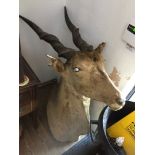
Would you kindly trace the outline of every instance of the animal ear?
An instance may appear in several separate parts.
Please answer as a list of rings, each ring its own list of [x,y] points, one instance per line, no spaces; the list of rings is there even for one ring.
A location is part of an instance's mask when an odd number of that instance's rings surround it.
[[[98,46],[92,54],[94,55],[92,55],[93,57],[93,61],[97,61],[100,60],[100,55],[105,45],[104,41],[103,43],[99,44]]]
[[[102,42],[102,43],[98,45],[98,47],[94,50],[97,52],[101,53],[103,51],[103,47],[104,48],[106,43],[104,42]]]
[[[49,58],[50,58],[50,63],[48,65],[53,67],[54,69],[55,70],[60,73],[64,71],[64,64],[60,59],[53,57],[49,55],[46,56]]]

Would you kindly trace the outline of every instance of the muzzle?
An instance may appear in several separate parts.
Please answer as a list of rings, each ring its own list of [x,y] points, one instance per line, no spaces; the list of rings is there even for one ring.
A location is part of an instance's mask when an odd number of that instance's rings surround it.
[[[123,108],[125,104],[125,100],[121,98],[118,98],[114,101],[117,101],[113,104],[109,105],[110,109],[116,111],[117,111]]]

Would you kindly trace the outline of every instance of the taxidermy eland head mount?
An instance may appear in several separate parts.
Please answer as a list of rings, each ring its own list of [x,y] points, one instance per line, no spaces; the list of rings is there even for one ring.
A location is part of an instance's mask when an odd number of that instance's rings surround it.
[[[60,59],[47,55],[50,58],[51,62],[50,66],[51,65],[62,77],[77,93],[98,101],[104,102],[113,110],[117,110],[121,109],[124,105],[124,100],[122,99],[120,91],[118,90],[108,75],[105,69],[104,65],[104,61],[102,51],[105,47],[105,43],[104,42],[98,45],[98,47],[94,49],[92,45],[90,45],[85,41],[82,38],[79,32],[79,29],[74,26],[68,16],[66,7],[64,8],[65,20],[67,25],[72,34],[74,44],[78,47],[80,51],[77,51],[71,48],[68,48],[63,45],[55,35],[49,34],[45,32],[39,27],[31,21],[25,17],[21,16],[19,17],[22,19],[38,34],[39,38],[49,43],[54,49],[58,54],[59,57],[62,57],[67,59],[67,60],[64,64]]]

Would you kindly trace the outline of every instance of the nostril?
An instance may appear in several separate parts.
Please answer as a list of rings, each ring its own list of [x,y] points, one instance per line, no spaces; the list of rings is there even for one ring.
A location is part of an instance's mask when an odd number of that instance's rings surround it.
[[[123,105],[125,101],[123,101],[125,100],[121,98],[117,98],[116,101],[119,105]]]

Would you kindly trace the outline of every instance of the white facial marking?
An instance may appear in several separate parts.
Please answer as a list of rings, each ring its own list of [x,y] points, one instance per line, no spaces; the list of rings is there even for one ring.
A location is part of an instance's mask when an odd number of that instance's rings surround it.
[[[75,72],[79,72],[81,70],[77,67],[74,67],[73,70]]]
[[[83,101],[83,105],[85,109],[85,111],[88,121],[90,121],[90,115],[89,111],[90,103],[90,98],[86,97],[87,96],[82,96]]]

